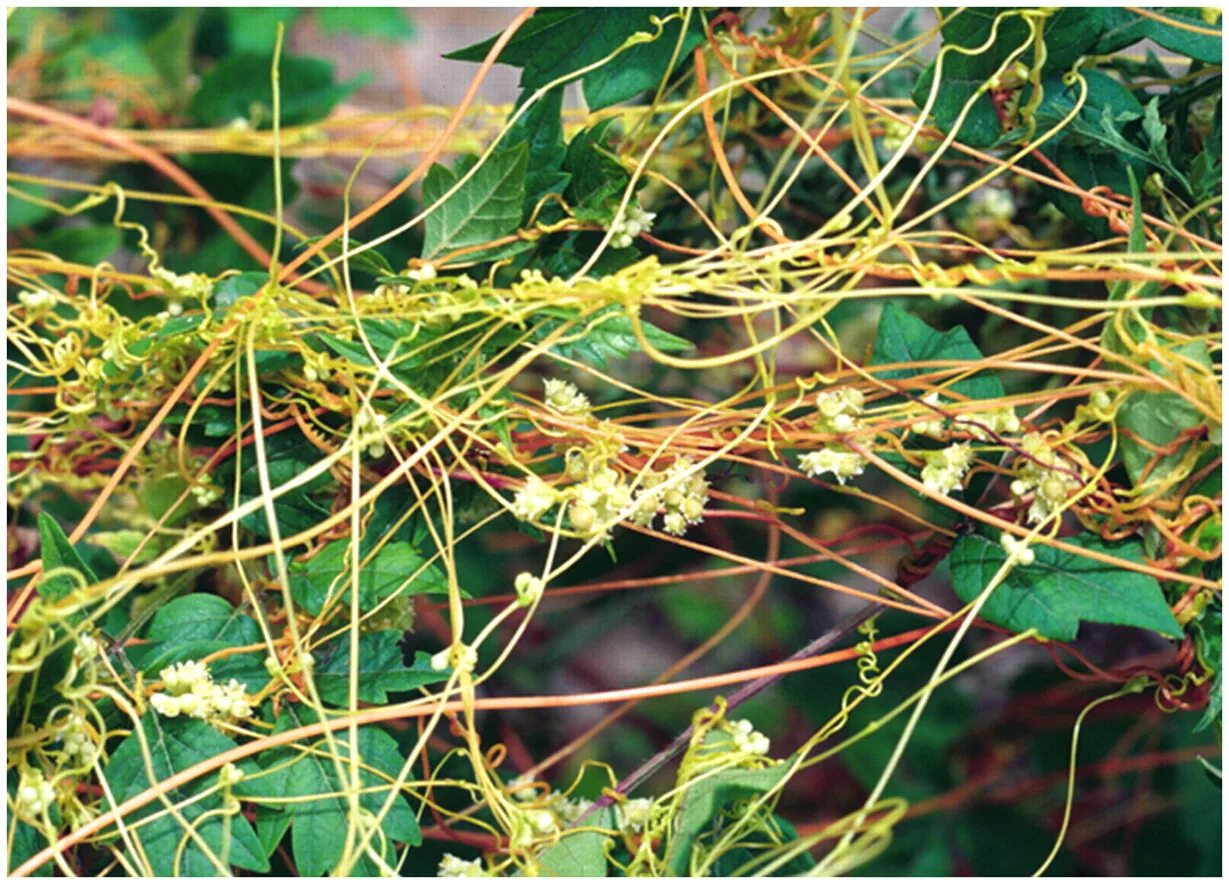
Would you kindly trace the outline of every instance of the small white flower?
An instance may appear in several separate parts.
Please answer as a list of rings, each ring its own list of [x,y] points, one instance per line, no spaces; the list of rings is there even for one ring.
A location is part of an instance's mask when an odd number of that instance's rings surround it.
[[[470,860],[463,860],[450,853],[445,853],[439,863],[438,877],[486,877],[487,874],[480,859]]]
[[[1007,555],[1009,562],[1026,566],[1031,565],[1035,560],[1035,554],[1026,541],[1015,537],[1005,532],[1001,535],[1000,543]]]
[[[406,274],[407,277],[419,282],[434,280],[437,276],[437,272],[434,266],[429,263],[424,263],[418,268],[409,270]]]
[[[574,385],[569,382],[556,379],[546,379],[544,383],[546,404],[559,413],[570,415],[579,415],[587,413],[589,409],[589,400]]]
[[[514,585],[519,605],[523,607],[528,607],[535,603],[544,593],[545,584],[542,579],[528,572],[522,572],[517,575]]]
[[[832,472],[842,486],[848,479],[861,475],[864,471],[867,461],[855,452],[832,447],[828,447],[817,451],[809,452],[799,457],[799,465],[805,474],[812,477],[817,477],[827,472]]]
[[[513,500],[512,513],[521,521],[534,521],[541,517],[555,505],[558,496],[556,491],[553,487],[536,476],[531,476],[515,495]]]
[[[652,803],[651,799],[639,798],[637,799],[629,799],[616,805],[616,815],[619,829],[627,834],[641,833],[651,820]]]

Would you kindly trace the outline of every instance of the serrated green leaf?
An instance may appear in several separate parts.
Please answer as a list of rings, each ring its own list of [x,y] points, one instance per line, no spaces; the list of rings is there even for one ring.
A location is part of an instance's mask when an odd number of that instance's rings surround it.
[[[637,33],[656,34],[650,16],[666,17],[677,10],[667,8],[633,8],[613,6],[598,8],[540,10],[519,29],[500,54],[498,62],[522,68],[521,88],[533,91],[607,57]],[[667,68],[672,57],[685,62],[688,52],[703,39],[703,25],[699,12],[694,12],[681,50],[675,56],[681,25],[681,20],[672,20],[655,40],[630,46],[601,67],[583,76],[582,85],[589,109],[595,110],[633,97],[656,86],[669,72]],[[450,60],[482,61],[494,43],[495,37],[446,55]]]
[[[988,147],[998,142],[1002,129],[993,101],[982,87],[1010,54],[1029,40],[1029,30],[1022,17],[1013,16],[1002,21],[992,44],[982,52],[970,55],[952,51],[943,56],[941,70],[936,60],[921,73],[912,95],[915,105],[920,108],[924,106],[932,90],[936,71],[941,78],[931,112],[937,126],[944,132],[950,132],[967,104],[972,103],[956,137],[961,141],[974,147]],[[1001,10],[997,8],[963,9],[946,21],[942,29],[945,44],[970,49],[983,45],[988,39]],[[951,15],[952,9],[940,9],[946,15]]]
[[[962,326],[943,333],[936,331],[924,322],[896,305],[888,303],[881,314],[870,365],[923,362],[949,362],[977,364],[985,358]],[[948,389],[972,399],[995,399],[1004,395],[1004,389],[1000,380],[992,374],[981,373],[951,385]],[[945,369],[945,366],[899,368],[875,372],[876,376],[888,380],[902,380]]]
[[[292,746],[264,751],[257,760],[264,773],[246,779],[235,788],[238,793],[255,803],[273,808],[291,818],[291,853],[301,876],[316,877],[330,873],[341,860],[346,842],[348,801],[344,796],[345,786],[339,778],[337,760],[347,772],[351,748],[348,734],[340,731],[333,736],[339,759],[329,757],[330,745],[323,737],[310,740],[311,753]],[[369,725],[359,731],[356,750],[361,761],[360,780],[365,791],[359,798],[360,806],[373,813],[379,813],[388,796],[390,784],[399,774],[404,761],[394,738],[380,729]],[[386,841],[384,860],[394,867],[393,842],[420,845],[422,838],[415,815],[403,795],[397,795],[381,824]],[[311,711],[291,706],[282,713],[274,727],[275,734],[315,722]],[[359,877],[377,875],[377,865],[364,855],[348,872]],[[377,838],[372,843],[378,851],[381,842]]]
[[[1032,547],[1036,560],[1028,566],[1017,565],[983,604],[982,618],[1018,633],[1034,628],[1045,638],[1068,641],[1075,638],[1081,621],[1145,628],[1170,637],[1180,637],[1182,633],[1155,578],[1036,542]],[[1007,558],[998,540],[977,534],[959,537],[949,557],[953,588],[962,601],[970,602],[979,596]],[[1063,539],[1066,544],[1134,563],[1144,563],[1142,546],[1137,542],[1108,544],[1088,534]]]
[[[79,573],[87,584],[95,583],[97,578],[55,520],[44,511],[38,514],[38,524],[42,562],[42,570],[44,574],[59,568],[69,568]],[[80,585],[69,575],[61,574],[39,582],[37,589],[39,595],[51,602],[61,600]]]
[[[412,665],[404,664],[400,644],[403,633],[395,629],[361,634],[359,641],[359,675],[357,697],[361,702],[386,703],[390,692],[404,692],[444,680],[447,673],[432,668],[429,654],[418,652]],[[349,703],[350,637],[343,634],[320,650],[319,656],[324,662],[316,667],[316,682],[323,702],[345,708]]]
[[[547,847],[537,858],[540,876],[547,877],[607,877],[608,865],[606,844],[609,838],[602,830],[616,829],[614,808],[608,806],[600,809],[587,818],[581,826],[567,832],[556,842]]]
[[[1200,33],[1181,26],[1145,18],[1142,28],[1143,35],[1165,48],[1188,58],[1212,65],[1222,64],[1223,36]],[[1200,7],[1162,7],[1151,10],[1170,19],[1193,26],[1201,30],[1222,31],[1215,25],[1211,25],[1203,19]]]
[[[1121,443],[1123,462],[1134,486],[1168,481],[1189,455],[1191,446],[1201,444],[1194,437],[1179,446],[1176,451],[1162,455],[1154,449],[1167,447],[1204,423],[1205,419],[1199,410],[1178,394],[1166,391],[1137,390],[1130,394],[1117,413],[1115,422],[1122,434]],[[1175,347],[1176,352],[1206,367],[1211,368],[1211,359],[1203,342],[1192,342]],[[1163,377],[1168,377],[1168,371],[1156,362],[1149,362],[1149,368]]]
[[[607,226],[614,218],[619,199],[630,181],[630,175],[611,153],[606,143],[613,120],[607,120],[575,134],[568,145],[563,167],[571,176],[565,195],[577,219]]]
[[[269,280],[268,272],[249,271],[230,276],[215,283],[212,290],[213,302],[216,307],[230,307],[242,298],[256,294]]]
[[[403,541],[394,541],[385,545],[374,557],[361,562],[359,570],[359,604],[362,611],[369,611],[386,598],[400,591],[407,595],[448,593],[448,580],[437,565],[424,568],[425,559],[413,546]],[[330,543],[308,561],[295,561],[290,565],[289,576],[292,593],[297,603],[313,616],[319,614],[330,600],[349,604],[352,566],[349,558],[350,540],[338,540]]]
[[[528,144],[522,143],[494,152],[472,177],[427,216],[424,229],[423,258],[430,260],[446,252],[491,241],[515,232],[521,221],[525,197]],[[447,193],[463,175],[464,163],[454,172],[437,163],[429,170],[423,185],[423,200],[426,205],[433,205]]]
[[[726,807],[737,801],[756,797],[770,791],[788,777],[793,767],[787,760],[771,767],[757,770],[730,769],[698,779],[687,790],[672,833],[666,855],[666,867],[671,876],[685,876],[689,874],[692,848],[697,838],[713,824],[715,819]]]
[[[564,170],[566,150],[561,120],[563,89],[555,89],[545,95],[511,126],[507,135],[509,143],[527,143],[528,149],[525,194],[524,217],[528,218],[543,197],[551,193],[564,194],[572,175]],[[549,217],[539,216],[539,220],[558,220],[558,209],[544,208]]]
[[[384,256],[374,249],[367,249],[347,258],[350,267],[377,277],[394,275],[396,271]],[[343,254],[342,241],[333,239],[323,250],[323,254],[330,259],[336,259]],[[296,249],[304,250],[324,238],[322,237],[311,237],[296,244]],[[352,253],[363,246],[363,242],[350,238],[349,249]]]
[[[319,461],[322,455],[309,441],[296,431],[285,430],[267,439],[265,443],[267,467],[270,487],[275,489],[297,477]],[[283,537],[314,527],[328,513],[327,508],[312,498],[312,492],[327,486],[330,480],[327,474],[319,476],[307,483],[274,499],[274,508]],[[241,503],[257,498],[262,495],[260,474],[254,450],[249,449],[244,451],[239,486]],[[243,526],[264,537],[270,536],[265,510],[263,506],[239,520]],[[222,475],[221,487],[230,487],[230,476]],[[233,470],[233,459],[226,463]]]
[[[156,611],[144,636],[148,643],[129,648],[126,653],[133,666],[151,676],[174,663],[197,660],[221,650],[254,645],[261,641],[261,633],[254,619],[234,608],[224,598],[204,593],[191,593],[171,600]],[[232,678],[241,682],[250,693],[264,686],[268,680],[261,653],[250,652],[239,654],[229,654],[210,663],[210,670],[216,681],[225,682]]]
[[[151,710],[138,723],[148,745],[152,782],[137,733],[130,734],[113,752],[103,772],[117,805],[179,772],[237,747],[234,742],[203,721],[194,719],[164,719]],[[215,774],[205,776],[165,793],[165,798],[170,801],[215,856],[224,857],[227,865],[258,872],[268,871],[269,865],[254,831],[241,813],[230,814],[225,823],[218,812],[223,803]],[[154,875],[211,876],[220,872],[177,819],[165,812],[165,804],[156,801],[124,817],[130,836],[138,841]],[[256,770],[252,762],[240,762],[239,768],[249,774]]]

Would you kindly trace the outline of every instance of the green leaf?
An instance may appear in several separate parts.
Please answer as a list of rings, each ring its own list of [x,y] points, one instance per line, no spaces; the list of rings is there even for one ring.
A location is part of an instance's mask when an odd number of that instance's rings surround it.
[[[732,803],[756,797],[770,791],[788,777],[793,766],[787,761],[761,770],[730,769],[711,775],[706,775],[688,788],[677,817],[666,855],[667,870],[671,876],[684,876],[690,874],[690,862],[693,845],[703,832],[712,826],[716,818]]]
[[[1029,40],[1029,30],[1022,17],[1014,16],[1003,20],[991,45],[982,52],[970,55],[952,50],[943,56],[941,71],[936,60],[921,73],[912,95],[915,106],[925,107],[937,72],[941,75],[936,97],[931,112],[937,126],[944,132],[950,132],[967,104],[972,103],[956,137],[973,147],[989,147],[998,141],[1002,128],[991,97],[982,87],[1010,54]],[[942,29],[944,45],[973,49],[984,44],[992,32],[995,20],[1002,12],[997,8],[964,9],[946,21]],[[949,16],[953,10],[944,8],[941,12]]]
[[[613,121],[606,120],[590,128],[578,132],[568,144],[564,167],[571,177],[565,196],[578,219],[606,226],[612,221],[619,201],[630,180],[630,176],[606,145],[606,139]]]
[[[267,466],[270,488],[275,489],[295,478],[318,462],[322,455],[309,441],[296,431],[285,430],[265,440]],[[287,536],[313,527],[328,514],[328,509],[312,498],[312,492],[326,487],[332,480],[325,474],[274,499],[274,508],[282,535]],[[243,449],[242,469],[239,485],[241,503],[263,496],[255,448]],[[243,526],[264,537],[270,537],[265,509],[262,505],[254,512],[243,517],[240,521]],[[220,487],[230,488],[230,476],[223,474]],[[234,458],[225,463],[233,472]]]
[[[82,575],[86,584],[98,582],[95,574],[86,564],[53,517],[41,511],[38,516],[42,570],[44,574],[59,568],[70,568]],[[37,589],[39,595],[51,602],[61,600],[80,585],[69,575],[61,574],[39,582]]]
[[[198,659],[221,650],[258,644],[261,640],[261,632],[255,620],[237,610],[225,598],[205,593],[191,593],[171,600],[156,611],[144,636],[148,643],[127,649],[128,658],[135,668],[152,675],[175,663]],[[259,689],[269,681],[261,653],[251,652],[240,654],[231,654],[211,662],[209,668],[216,681],[223,682],[233,678],[241,682],[250,693]]]
[[[241,53],[226,59],[205,74],[190,107],[190,112],[199,123],[216,126],[225,125],[236,119],[256,118],[260,128],[272,128],[272,54]],[[321,59],[311,57],[283,56],[280,61],[281,105],[281,125],[296,125],[325,119],[333,107],[361,85],[362,79],[343,84],[335,84],[333,65]]]
[[[404,692],[443,680],[448,674],[432,668],[430,656],[425,652],[417,652],[413,665],[405,666],[400,646],[403,633],[394,629],[362,634],[359,639],[359,677],[356,694],[360,701],[370,703],[387,703],[389,692]],[[322,701],[343,708],[349,705],[350,636],[343,635],[324,646],[318,654],[323,662],[316,667],[316,682]]]
[[[1036,542],[1032,547],[1036,560],[1028,566],[1017,565],[983,605],[981,617],[1018,633],[1034,628],[1045,638],[1067,641],[1075,638],[1081,621],[1147,628],[1171,638],[1183,635],[1155,578]],[[977,533],[960,537],[949,554],[953,587],[962,601],[971,602],[980,595],[1007,557],[998,540]],[[1110,545],[1087,533],[1064,539],[1064,543],[1132,563],[1144,563],[1143,548],[1137,541]]]
[[[227,39],[231,52],[238,54],[247,53],[271,56],[276,40],[276,25],[280,22],[284,23],[288,36],[291,28],[302,13],[301,9],[290,7],[233,7],[220,9],[227,21]],[[264,82],[269,82],[267,69]]]
[[[425,558],[408,542],[395,541],[387,544],[373,557],[360,563],[359,576],[359,603],[362,611],[369,611],[382,601],[400,591],[406,595],[429,594],[447,594],[448,580],[436,564],[423,569]],[[297,603],[313,616],[320,614],[328,602],[349,604],[351,583],[350,540],[332,541],[310,560],[292,562],[289,569],[291,591]]]
[[[564,194],[572,174],[564,170],[566,150],[561,120],[563,89],[550,91],[511,125],[506,137],[511,145],[523,142],[528,145],[527,168],[525,182],[525,202],[523,215],[526,219],[545,195],[552,193]],[[558,220],[558,212],[551,208],[543,208],[552,220]]]
[[[1220,65],[1222,61],[1223,36],[1198,33],[1185,28],[1145,18],[1142,30],[1144,36],[1150,38],[1166,49],[1191,59],[1211,65]],[[1217,25],[1210,25],[1203,18],[1199,7],[1162,7],[1151,10],[1168,18],[1193,25],[1203,30],[1222,31]]]
[[[34,247],[69,261],[93,266],[112,258],[122,245],[122,236],[119,229],[108,225],[94,225],[83,227],[61,227],[36,239]]]
[[[352,255],[347,259],[351,269],[362,271],[375,276],[394,275],[395,270],[385,257],[373,249],[368,249]],[[333,240],[324,249],[322,253],[330,259],[339,258],[343,253],[341,240]],[[296,244],[296,250],[305,250],[324,237],[311,237]],[[349,247],[351,252],[363,246],[363,242],[350,238]],[[334,266],[340,273],[340,265]]]
[[[885,306],[881,315],[870,365],[923,362],[966,362],[975,364],[983,361],[984,357],[964,328],[959,326],[944,333],[938,332],[921,320],[890,302]],[[991,374],[981,373],[954,383],[947,389],[971,399],[995,399],[1004,395],[1004,389],[999,379]],[[920,366],[876,372],[877,377],[889,380],[903,380],[917,376],[943,370],[944,366]]]
[[[114,795],[116,806],[179,772],[237,747],[234,742],[200,719],[163,719],[150,709],[138,724],[148,746],[152,781],[137,732],[132,733],[114,750],[103,773]],[[175,806],[191,829],[216,857],[224,857],[229,865],[257,872],[269,871],[269,865],[251,825],[241,813],[232,813],[224,822],[219,810],[223,804],[215,772],[165,793],[166,799]],[[165,812],[166,805],[157,800],[124,817],[130,837],[138,842],[155,876],[213,876],[219,871],[178,819]],[[250,761],[237,765],[249,775],[256,769]],[[152,818],[137,827],[136,822]]]
[[[429,260],[452,250],[488,242],[513,233],[521,222],[525,197],[528,145],[521,143],[493,153],[474,175],[427,217],[424,230],[423,257]],[[472,164],[461,163],[455,173],[436,163],[429,171],[423,185],[423,204],[432,205],[449,191]]]
[[[10,184],[6,197],[7,215],[7,229],[11,230],[35,224],[54,214],[54,210],[42,205],[21,198],[21,193],[42,199],[49,199],[49,194],[47,188],[37,185],[22,184],[18,186]]]
[[[1120,443],[1125,467],[1134,487],[1169,480],[1190,456],[1191,446],[1202,444],[1197,438],[1190,438],[1173,452],[1162,455],[1150,448],[1169,446],[1204,423],[1205,419],[1198,409],[1175,392],[1138,390],[1131,393],[1117,412],[1115,422],[1122,434]],[[1204,343],[1196,341],[1174,347],[1175,352],[1209,368],[1213,365]],[[1169,377],[1169,372],[1159,363],[1150,360],[1149,368],[1163,377]]]
[[[634,8],[614,7],[541,9],[517,31],[498,57],[499,62],[523,69],[520,84],[524,90],[535,90],[607,57],[636,33],[656,34],[650,16],[666,17],[677,10],[669,8]],[[699,12],[694,12],[680,52],[675,56],[682,20],[671,20],[655,40],[630,46],[601,67],[583,76],[582,82],[585,98],[591,111],[632,98],[656,86],[667,73],[671,57],[682,63],[703,38],[703,25]],[[482,61],[494,44],[496,37],[444,56],[452,60]]]
[[[552,350],[560,355],[580,361],[603,370],[610,359],[623,360],[642,349],[634,333],[630,319],[622,307],[613,305],[598,312],[583,325],[553,346]],[[691,343],[642,320],[641,324],[646,338],[655,348],[664,352],[681,352],[694,348]],[[557,329],[561,321],[575,319],[575,311],[564,309],[547,309],[539,312],[554,317],[535,325],[534,338],[541,340]]]
[[[331,872],[341,860],[346,841],[348,805],[338,767],[348,774],[350,751],[349,734],[339,731],[332,737],[339,757],[330,758],[330,743],[322,737],[310,741],[310,753],[292,745],[263,752],[257,759],[264,773],[245,779],[235,790],[253,802],[271,807],[291,818],[291,851],[300,876],[317,877]],[[365,791],[359,798],[360,806],[377,814],[388,797],[389,788],[404,764],[394,737],[370,725],[358,731],[357,752],[361,762],[359,778]],[[404,796],[398,794],[381,822],[385,843],[384,860],[394,867],[393,842],[420,846],[422,839],[417,820]],[[311,711],[292,706],[285,710],[274,727],[275,734],[315,722]],[[378,871],[376,864],[363,855],[348,872],[355,876],[374,876]],[[380,850],[380,837],[372,840],[374,849]]]
[[[344,32],[366,37],[377,37],[391,41],[404,40],[414,37],[415,31],[406,10],[393,7],[322,7],[315,10],[316,21],[321,30],[327,33]]]
[[[547,877],[606,877],[608,873],[607,848],[608,836],[602,830],[608,831],[616,828],[614,808],[607,806],[595,812],[576,828],[569,830],[556,842],[545,849],[537,858],[540,876]]]

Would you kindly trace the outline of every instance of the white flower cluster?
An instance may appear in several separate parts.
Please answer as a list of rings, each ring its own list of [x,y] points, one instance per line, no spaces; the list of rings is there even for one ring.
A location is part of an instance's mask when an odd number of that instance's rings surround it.
[[[963,478],[972,463],[973,456],[969,443],[955,443],[939,451],[922,452],[922,456],[926,463],[921,472],[921,476],[924,487],[928,490],[941,495],[947,495],[954,489],[962,487]]]
[[[213,484],[209,477],[205,477],[203,481],[191,487],[191,493],[198,507],[203,508],[208,506],[223,496],[223,489]]]
[[[515,517],[522,521],[535,521],[545,514],[558,501],[559,495],[555,488],[533,474],[516,493],[513,499],[512,512]]]
[[[328,378],[330,374],[327,357],[323,354],[312,351],[304,354],[304,377],[311,382],[322,381]]]
[[[73,713],[69,719],[66,730],[61,735],[64,753],[71,759],[83,766],[92,766],[97,758],[99,753],[98,747],[88,732],[84,718],[79,713]]]
[[[583,455],[568,460],[568,473],[575,478],[583,478],[580,482],[566,489],[565,494],[571,500],[567,512],[570,525],[574,530],[583,535],[602,538],[608,536],[609,528],[632,503],[632,495],[629,485],[618,471],[609,466],[608,459],[600,454],[587,458]]]
[[[845,484],[848,479],[861,475],[864,471],[867,461],[859,454],[841,446],[829,446],[817,451],[808,452],[799,458],[799,465],[805,474],[812,477],[817,477],[827,472],[832,472],[840,484]]]
[[[1016,538],[1007,532],[1002,532],[1000,539],[1000,543],[1007,555],[1009,562],[1026,566],[1031,565],[1035,560],[1035,554],[1025,540]]]
[[[610,229],[613,234],[610,245],[614,248],[620,249],[629,247],[640,234],[651,230],[652,223],[657,214],[643,210],[637,203],[629,206],[626,212],[614,222]]]
[[[1079,480],[1059,470],[1057,457],[1041,434],[1031,433],[1021,439],[1020,446],[1027,456],[1018,458],[1016,464],[1016,478],[1011,484],[1011,492],[1019,499],[1032,492],[1033,498],[1028,513],[1029,522],[1036,523],[1043,521],[1068,500],[1081,486]]]
[[[730,722],[729,721],[727,730],[739,751],[759,756],[764,756],[768,754],[770,747],[769,738],[760,732],[756,731],[750,721],[744,719]]]
[[[859,427],[864,404],[864,396],[858,389],[846,387],[838,390],[821,392],[816,397],[817,414],[815,428],[818,433],[847,434]]]
[[[638,798],[636,799],[628,799],[615,805],[616,819],[619,828],[625,835],[638,834],[648,826],[651,820],[653,800],[646,798]]]
[[[546,404],[555,411],[561,414],[572,416],[582,416],[589,414],[590,406],[588,398],[575,387],[572,383],[556,379],[546,379],[544,383]]]
[[[16,810],[19,816],[30,817],[41,817],[56,801],[56,793],[53,785],[45,779],[41,771],[34,768],[27,768],[22,771],[20,783],[16,792]]]
[[[365,451],[371,458],[379,458],[384,456],[386,450],[384,438],[383,427],[387,419],[385,414],[377,412],[368,405],[364,405],[355,418],[355,427],[358,437],[357,442],[360,452]]]
[[[53,292],[43,289],[22,290],[18,295],[18,299],[23,306],[32,313],[40,313],[56,304],[56,296]]]
[[[955,428],[966,431],[972,438],[982,441],[993,441],[993,436],[987,430],[999,435],[1019,433],[1022,425],[1010,406],[1003,406],[989,411],[960,414]],[[933,415],[912,424],[911,428],[914,433],[942,440],[946,435],[946,418]],[[922,398],[924,403],[937,407],[942,405],[939,394],[933,392]]]
[[[481,859],[464,860],[450,853],[445,853],[439,863],[438,872],[438,877],[489,877]]]
[[[685,457],[679,457],[666,472],[648,471],[642,482],[643,491],[637,499],[637,505],[632,517],[634,522],[645,527],[650,527],[657,512],[664,509],[663,531],[681,537],[689,526],[702,522],[704,509],[708,501],[709,484],[701,471],[695,471],[694,462]]]
[[[191,273],[180,275],[161,267],[153,267],[150,274],[162,284],[167,302],[167,307],[164,318],[182,315],[185,300],[205,301],[210,296],[212,285],[209,278],[205,274]]]
[[[204,720],[219,718],[247,718],[253,711],[242,684],[233,678],[224,685],[216,684],[205,663],[197,661],[185,661],[163,669],[159,674],[166,692],[156,692],[150,698],[150,705],[159,713],[169,718],[184,715]]]

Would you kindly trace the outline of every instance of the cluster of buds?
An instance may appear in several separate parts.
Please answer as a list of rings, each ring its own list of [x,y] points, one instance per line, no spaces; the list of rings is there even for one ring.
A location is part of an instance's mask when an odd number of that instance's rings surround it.
[[[969,443],[955,443],[939,451],[922,452],[922,456],[926,463],[921,472],[922,483],[927,490],[940,495],[947,495],[954,489],[963,487],[963,479],[972,463],[973,456]]]
[[[365,452],[373,458],[381,458],[385,453],[385,439],[383,427],[387,419],[385,414],[377,412],[368,405],[364,405],[355,418],[355,428],[357,435],[357,444],[360,452]]]
[[[653,801],[647,798],[639,798],[635,799],[628,799],[619,803],[615,807],[617,826],[624,835],[639,834],[645,830],[651,820]]]
[[[1026,541],[1015,537],[1004,531],[1000,538],[1000,544],[1005,552],[1010,563],[1025,566],[1031,565],[1035,560],[1035,554]]]
[[[851,478],[861,475],[864,471],[867,462],[861,455],[842,446],[834,445],[819,450],[805,453],[799,459],[799,466],[806,475],[814,478],[828,472],[833,473],[838,482],[843,485]]]
[[[365,631],[372,632],[395,629],[402,632],[407,632],[413,629],[415,619],[414,598],[409,592],[403,592],[391,598],[386,599],[373,611],[361,621],[360,628]]]
[[[68,720],[66,729],[61,735],[63,750],[68,758],[83,766],[92,766],[100,753],[98,747],[88,730],[84,719],[79,713],[73,713]]]
[[[554,506],[560,496],[555,488],[535,475],[532,475],[516,493],[513,498],[512,513],[518,519],[524,521],[534,521],[540,518]]]
[[[485,868],[481,859],[464,860],[450,853],[445,853],[439,862],[438,877],[489,877],[488,873]]]
[[[18,295],[18,301],[32,314],[38,314],[53,307],[57,299],[54,293],[45,289],[22,290]]]
[[[545,582],[540,578],[528,572],[520,572],[515,579],[514,586],[519,607],[529,607],[542,597],[545,587]]]
[[[43,816],[57,800],[54,786],[46,780],[41,770],[34,768],[24,768],[21,773],[20,783],[16,791],[15,808],[19,817],[38,818]]]
[[[983,187],[976,190],[971,196],[966,213],[959,219],[958,224],[962,231],[976,239],[985,240],[993,238],[1010,222],[1016,211],[1015,202],[1010,192],[1000,187]]]
[[[556,379],[545,379],[544,384],[546,406],[558,413],[570,416],[587,416],[590,410],[590,404],[588,398],[575,387],[572,383]]]
[[[313,351],[307,351],[303,356],[305,364],[304,377],[310,382],[325,381],[330,375],[327,355]]]
[[[701,471],[696,470],[694,462],[685,457],[679,457],[666,472],[647,472],[642,482],[643,491],[637,499],[637,505],[632,517],[634,522],[645,527],[650,527],[658,511],[663,509],[663,531],[681,537],[689,526],[702,522],[704,509],[708,501],[709,484]]]
[[[982,441],[993,441],[992,433],[1000,436],[1020,432],[1021,424],[1013,409],[1008,405],[987,411],[958,415],[956,428],[966,431],[972,438]],[[945,417],[933,415],[911,424],[911,430],[916,434],[938,439],[946,438],[947,430]],[[925,404],[937,407],[942,405],[938,392],[932,392],[921,399]]]
[[[210,478],[206,476],[200,483],[194,484],[191,488],[191,493],[196,503],[199,508],[204,508],[212,504],[223,496],[223,490],[219,487],[213,484]]]
[[[609,465],[608,458],[601,454],[587,457],[582,453],[579,457],[574,456],[568,459],[568,474],[582,480],[568,488],[564,493],[570,500],[567,510],[569,522],[573,530],[590,538],[607,538],[610,526],[631,506],[632,498],[630,487],[621,474]]]
[[[741,752],[758,756],[766,756],[770,748],[769,738],[755,729],[750,721],[745,719],[729,722],[726,726],[726,731],[732,739],[737,749]]]
[[[417,267],[412,267],[406,271],[405,276],[417,282],[426,282],[434,280],[437,276],[437,272],[434,265],[422,261]]]
[[[816,405],[817,413],[815,427],[816,432],[840,435],[845,435],[859,428],[861,423],[860,419],[865,401],[862,393],[855,388],[847,387],[838,390],[821,392],[816,397]]]
[[[162,284],[168,307],[164,312],[163,319],[182,315],[185,300],[205,301],[211,295],[212,285],[208,276],[197,273],[191,273],[180,275],[161,267],[151,267],[151,275]]]
[[[1041,523],[1065,503],[1081,486],[1081,481],[1059,469],[1057,456],[1040,433],[1031,433],[1021,438],[1020,447],[1027,456],[1018,458],[1016,464],[1016,479],[1011,482],[1011,493],[1018,498],[1023,498],[1031,492],[1033,497],[1028,513],[1029,522]]]
[[[615,220],[610,229],[612,233],[611,246],[616,249],[621,249],[630,247],[635,239],[643,233],[651,230],[652,223],[657,214],[643,210],[637,203],[629,206],[625,213]]]
[[[183,715],[203,719],[248,718],[253,711],[242,684],[233,678],[224,685],[216,684],[205,663],[197,661],[186,661],[165,668],[159,672],[166,692],[155,692],[150,699],[150,705],[159,713],[169,718]]]

